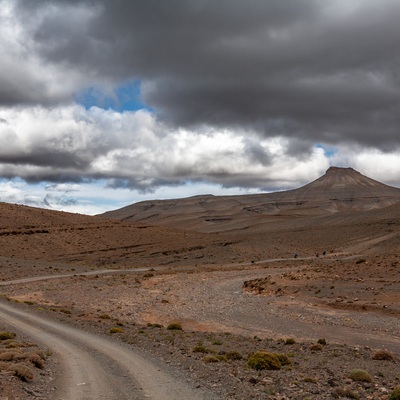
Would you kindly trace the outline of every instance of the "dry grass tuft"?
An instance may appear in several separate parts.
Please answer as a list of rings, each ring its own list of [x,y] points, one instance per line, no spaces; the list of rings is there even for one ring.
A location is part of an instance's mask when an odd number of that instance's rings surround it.
[[[8,367],[8,371],[13,371],[17,377],[19,377],[22,381],[26,381],[27,382],[32,380],[33,378],[33,374],[32,370],[28,367],[20,364],[13,364]]]
[[[394,357],[389,351],[385,350],[378,350],[372,355],[372,359],[375,360],[380,360],[393,361],[394,359]]]
[[[37,354],[33,353],[29,353],[28,355],[27,353],[27,360],[29,360],[36,368],[43,369],[44,367],[44,363],[41,357]]]
[[[7,350],[7,351],[0,353],[0,361],[11,361],[15,359],[20,359],[22,354],[21,352],[14,350]]]

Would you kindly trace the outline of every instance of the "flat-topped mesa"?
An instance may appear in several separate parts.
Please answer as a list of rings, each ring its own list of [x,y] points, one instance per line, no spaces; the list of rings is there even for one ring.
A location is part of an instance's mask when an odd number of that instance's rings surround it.
[[[326,174],[341,173],[353,173],[360,174],[359,172],[350,167],[344,168],[346,167],[340,167],[332,166],[327,169]]]

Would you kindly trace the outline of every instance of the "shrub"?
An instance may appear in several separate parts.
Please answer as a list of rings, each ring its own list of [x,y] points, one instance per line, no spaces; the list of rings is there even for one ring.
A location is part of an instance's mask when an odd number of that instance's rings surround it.
[[[316,384],[318,382],[316,378],[312,377],[305,377],[303,381],[305,382],[312,383]]]
[[[99,317],[101,319],[111,319],[111,318],[109,314],[100,314]]]
[[[109,332],[112,334],[119,333],[123,333],[123,329],[119,327],[112,327]]]
[[[198,345],[193,348],[193,352],[205,353],[209,353],[209,350],[205,347],[202,345]]]
[[[0,333],[0,340],[3,340],[14,339],[16,335],[12,332],[2,331]]]
[[[392,392],[389,398],[389,400],[400,400],[400,385],[399,385],[395,387]]]
[[[15,348],[19,348],[24,346],[23,343],[21,343],[17,341],[12,340],[8,340],[8,341],[3,342],[6,346],[6,347],[10,349]]]
[[[321,338],[319,339],[318,339],[317,343],[321,345],[325,346],[327,343],[325,338]]]
[[[8,369],[9,365],[9,363],[1,361],[0,362],[0,371],[3,371]]]
[[[277,357],[279,361],[282,366],[289,365],[291,364],[291,361],[289,357],[285,354],[275,354]]]
[[[372,382],[372,377],[367,371],[360,369],[352,369],[349,374],[349,378],[353,380],[353,381],[364,382]]]
[[[157,328],[163,328],[163,325],[156,323],[148,323],[147,325],[148,327]]]
[[[259,351],[249,356],[247,361],[247,365],[251,368],[257,370],[279,370],[282,366],[277,355],[278,354],[271,353],[264,351]]]
[[[239,352],[235,351],[231,351],[226,354],[227,359],[232,360],[242,360],[243,358],[241,354]]]
[[[389,351],[385,350],[378,350],[372,355],[372,359],[375,360],[385,360],[390,361],[394,360],[394,358],[392,354]]]
[[[323,348],[322,344],[318,343],[314,344],[313,343],[310,347],[310,350],[313,351],[321,351]]]
[[[8,370],[14,372],[16,376],[20,378],[20,380],[25,381],[29,381],[33,379],[33,373],[31,369],[30,368],[20,364],[13,364],[9,366]]]
[[[176,322],[169,324],[167,327],[168,330],[183,330],[182,326],[179,322]]]
[[[203,361],[209,363],[215,363],[220,361],[217,357],[210,355],[203,357]]]
[[[359,398],[358,394],[352,391],[351,389],[347,388],[338,388],[333,391],[332,396],[335,398],[341,398],[343,397],[353,399],[359,399]]]
[[[29,355],[28,353],[27,359],[37,368],[42,369],[44,368],[44,364],[42,359],[38,354],[34,353],[30,353]]]
[[[295,344],[296,342],[294,338],[288,338],[285,340],[285,344],[288,345]]]
[[[9,351],[5,351],[7,352],[0,353],[0,361],[10,361],[15,359],[22,354],[18,351],[12,350]]]

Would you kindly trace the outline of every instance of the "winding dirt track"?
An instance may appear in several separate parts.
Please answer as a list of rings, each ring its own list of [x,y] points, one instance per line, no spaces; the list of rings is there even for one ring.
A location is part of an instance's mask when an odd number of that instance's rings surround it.
[[[0,302],[0,319],[29,335],[32,339],[43,344],[51,349],[61,360],[63,372],[62,384],[57,393],[53,397],[61,400],[130,399],[152,399],[156,400],[181,399],[212,399],[211,395],[197,392],[162,370],[162,366],[155,361],[150,361],[130,348],[121,344],[45,318],[40,316],[22,311],[7,303]]]

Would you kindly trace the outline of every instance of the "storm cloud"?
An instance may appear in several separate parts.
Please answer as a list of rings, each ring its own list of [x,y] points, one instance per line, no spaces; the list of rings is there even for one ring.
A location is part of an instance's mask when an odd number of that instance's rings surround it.
[[[144,191],[160,186],[179,185],[186,181],[209,181],[223,186],[267,189],[282,188],[317,177],[330,163],[361,165],[362,154],[396,156],[400,150],[400,54],[398,48],[400,33],[400,3],[395,0],[340,0],[327,2],[316,0],[172,0],[168,1],[148,0],[76,0],[70,1],[0,0],[0,132],[2,143],[0,154],[0,174],[7,178],[18,176],[28,181],[76,182],[87,179],[109,179],[109,186],[125,186]],[[116,97],[116,88],[129,82],[136,82],[142,110],[119,111],[85,107],[75,103],[89,90],[98,95],[98,106],[102,96]]]

